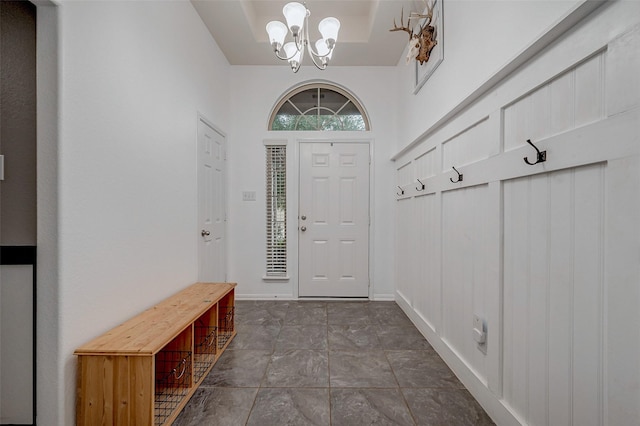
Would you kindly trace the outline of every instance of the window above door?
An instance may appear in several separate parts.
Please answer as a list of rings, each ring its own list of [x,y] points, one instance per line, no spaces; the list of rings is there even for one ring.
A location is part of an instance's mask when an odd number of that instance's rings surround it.
[[[269,130],[279,131],[369,131],[369,121],[362,106],[355,97],[339,87],[324,83],[306,84],[295,89],[283,96],[274,109],[269,122]]]

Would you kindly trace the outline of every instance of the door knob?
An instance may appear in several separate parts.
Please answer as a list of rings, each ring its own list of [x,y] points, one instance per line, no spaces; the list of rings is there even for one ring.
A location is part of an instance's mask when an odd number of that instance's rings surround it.
[[[203,237],[208,236],[210,235],[210,231],[204,230],[201,231],[201,236]]]
[[[305,232],[307,228],[306,227],[306,226],[303,226],[299,229],[304,232],[304,230]]]

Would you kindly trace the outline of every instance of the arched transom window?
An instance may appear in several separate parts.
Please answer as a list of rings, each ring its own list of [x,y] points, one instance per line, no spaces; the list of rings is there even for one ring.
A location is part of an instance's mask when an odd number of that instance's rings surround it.
[[[350,94],[344,90],[332,85],[315,83],[296,88],[281,99],[274,109],[269,122],[269,130],[306,131],[362,131],[369,130],[369,121],[360,103]]]

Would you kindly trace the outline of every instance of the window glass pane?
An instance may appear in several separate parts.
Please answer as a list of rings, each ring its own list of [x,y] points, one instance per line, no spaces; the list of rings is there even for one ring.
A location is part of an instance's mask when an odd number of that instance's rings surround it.
[[[350,100],[343,95],[337,92],[327,89],[322,88],[320,91],[320,96],[321,106],[329,109],[334,112],[338,111]]]
[[[303,113],[313,108],[317,107],[317,89],[309,89],[296,94],[292,96],[289,100]]]
[[[313,111],[314,115],[306,115],[297,117],[298,122],[296,126],[295,130],[319,130],[318,123],[318,119],[316,115],[315,116],[316,111],[315,108]]]
[[[333,115],[321,115],[320,118],[321,122],[320,129],[326,131],[338,131],[343,130],[343,125],[341,120],[339,117],[332,114]]]
[[[278,114],[282,114],[297,115],[299,114],[299,112],[290,101],[284,103],[278,112]]]
[[[298,116],[296,115],[278,114],[275,118],[272,125],[272,130],[295,130],[295,126],[297,121]]]
[[[357,107],[356,105],[349,101],[345,106],[344,104],[342,108],[339,112],[339,115],[356,115],[361,116],[360,112]]]
[[[342,121],[344,126],[342,130],[362,131],[366,130],[366,125],[363,118],[361,114],[354,114],[352,115],[347,115],[341,116]]]

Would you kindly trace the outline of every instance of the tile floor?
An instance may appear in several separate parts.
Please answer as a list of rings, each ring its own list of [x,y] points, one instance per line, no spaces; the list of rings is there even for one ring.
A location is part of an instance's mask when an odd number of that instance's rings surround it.
[[[377,425],[493,425],[492,421],[394,302],[236,301],[236,326],[238,334],[173,425],[276,426],[329,425],[338,426]]]

